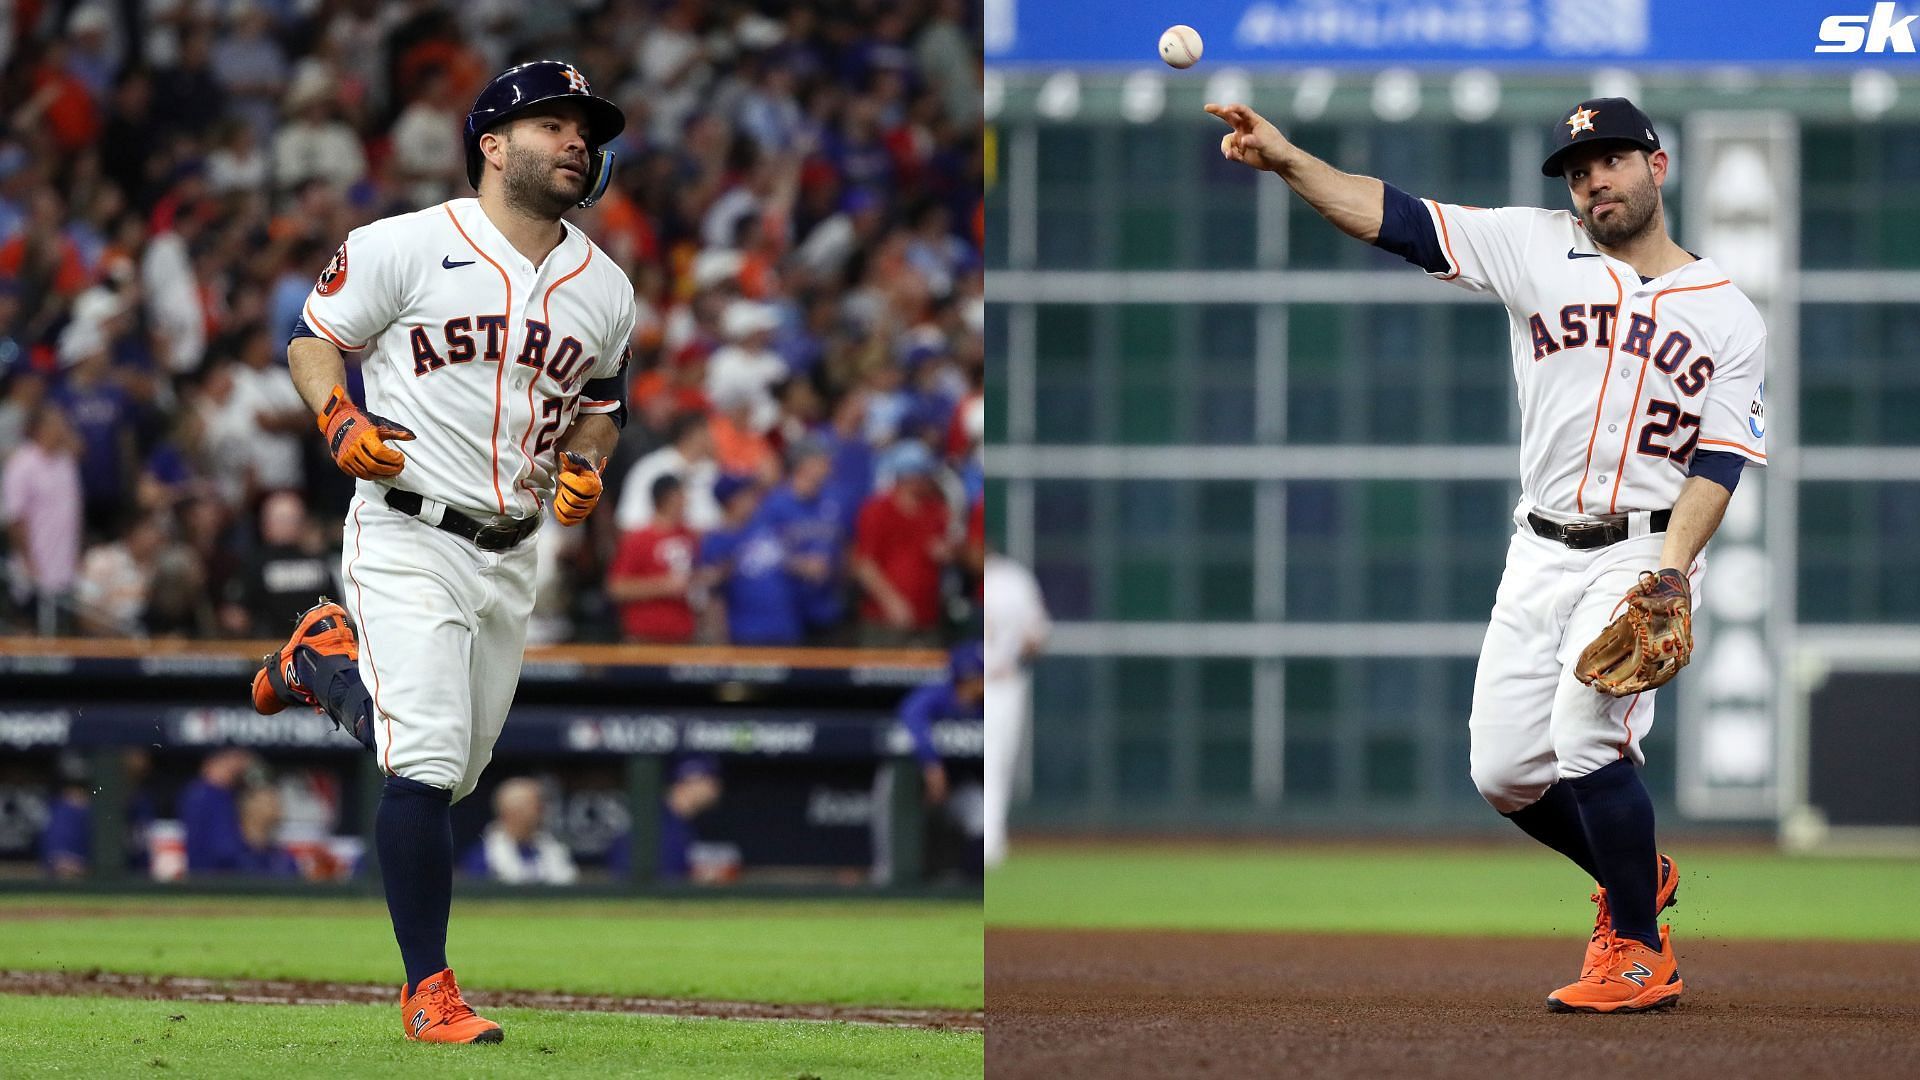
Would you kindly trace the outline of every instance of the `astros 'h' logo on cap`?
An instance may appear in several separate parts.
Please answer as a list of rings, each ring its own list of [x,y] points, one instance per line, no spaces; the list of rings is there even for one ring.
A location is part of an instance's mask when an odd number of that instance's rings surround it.
[[[1583,108],[1577,108],[1565,122],[1571,128],[1571,134],[1576,135],[1583,131],[1594,131],[1593,119],[1598,116],[1598,110]]]
[[[569,65],[565,69],[565,74],[569,84],[569,88],[572,92],[585,94],[591,92],[589,82],[573,66]]]

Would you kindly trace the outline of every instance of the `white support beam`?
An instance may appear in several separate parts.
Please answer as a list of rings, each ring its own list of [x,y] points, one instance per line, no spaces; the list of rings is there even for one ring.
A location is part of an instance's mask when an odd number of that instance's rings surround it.
[[[1517,449],[1510,447],[1256,446],[1182,446],[1158,447],[1083,446],[1000,446],[989,449],[988,474],[998,478],[1232,480],[1513,480],[1518,476]]]
[[[1860,481],[1881,482],[1920,481],[1920,447],[1806,447],[1799,451],[1796,477],[1797,481]]]
[[[1140,304],[1271,303],[1394,304],[1492,303],[1489,297],[1459,289],[1436,287],[1412,270],[1346,271],[1276,270],[1117,271],[1043,271],[1010,269],[987,274],[987,300],[996,303]],[[1802,271],[1798,276],[1801,302],[1840,304],[1920,303],[1920,271]]]
[[[1055,624],[1048,651],[1057,655],[1100,657],[1119,656],[1190,658],[1383,657],[1477,657],[1486,628],[1484,623],[1277,623],[1068,622]]]
[[[1282,303],[1492,303],[1491,298],[1426,282],[1411,268],[1407,272],[1266,270],[1262,271],[995,271],[987,275],[987,301],[998,303],[1159,304]]]

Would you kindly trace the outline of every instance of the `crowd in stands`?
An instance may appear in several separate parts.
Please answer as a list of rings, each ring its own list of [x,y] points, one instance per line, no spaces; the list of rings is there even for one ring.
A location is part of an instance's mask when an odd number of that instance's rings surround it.
[[[278,637],[316,593],[337,589],[339,525],[353,489],[331,464],[285,369],[285,343],[314,280],[351,227],[451,198],[468,198],[460,130],[468,104],[492,74],[525,59],[565,58],[627,112],[612,189],[596,206],[569,215],[630,275],[639,303],[626,430],[607,472],[608,498],[581,529],[542,528],[542,594],[532,640],[933,645],[964,635],[981,560],[983,315],[979,10],[972,0],[852,0],[822,6],[658,0],[522,4],[441,0],[159,0],[143,4],[19,0],[0,8],[0,538],[7,563],[0,632]]]

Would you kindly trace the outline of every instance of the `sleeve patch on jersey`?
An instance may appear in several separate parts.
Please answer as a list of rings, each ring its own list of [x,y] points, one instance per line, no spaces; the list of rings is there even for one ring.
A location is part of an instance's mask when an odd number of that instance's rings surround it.
[[[1761,382],[1749,407],[1748,427],[1752,435],[1756,440],[1764,438],[1765,428],[1764,382]]]
[[[329,297],[336,294],[345,284],[348,273],[348,250],[344,240],[328,265],[321,273],[316,284],[316,291],[320,296]]]

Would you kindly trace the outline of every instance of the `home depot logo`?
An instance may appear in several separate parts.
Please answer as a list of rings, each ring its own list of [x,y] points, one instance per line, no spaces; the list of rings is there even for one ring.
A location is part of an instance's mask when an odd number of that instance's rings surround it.
[[[1889,1],[1875,4],[1872,15],[1837,15],[1824,18],[1820,24],[1819,43],[1813,50],[1817,53],[1878,53],[1891,52],[1912,54],[1916,51],[1912,27],[1918,15],[1911,14],[1896,18],[1898,4]]]

